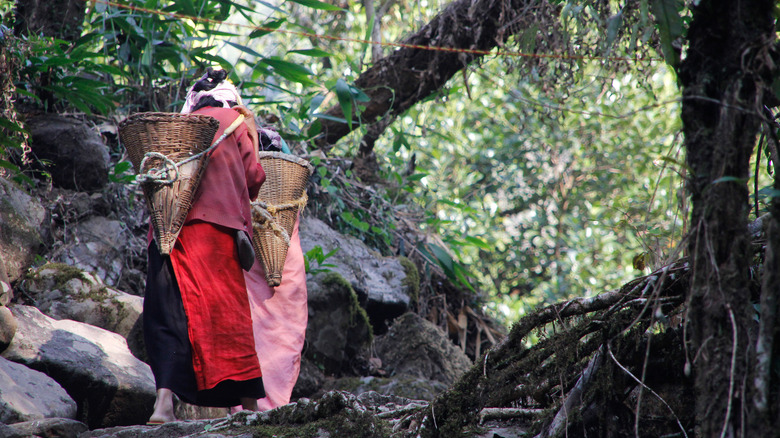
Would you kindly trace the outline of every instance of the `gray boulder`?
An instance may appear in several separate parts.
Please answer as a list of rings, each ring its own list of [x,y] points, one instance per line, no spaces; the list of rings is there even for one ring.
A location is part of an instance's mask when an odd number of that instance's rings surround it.
[[[9,281],[13,282],[23,275],[26,270],[32,263],[41,248],[43,240],[39,231],[46,217],[46,211],[38,199],[32,197],[13,183],[4,179],[0,178],[0,259],[4,264],[4,271]]]
[[[406,271],[398,257],[384,257],[369,248],[357,238],[340,234],[319,219],[303,216],[300,225],[301,246],[305,253],[320,245],[324,255],[335,249],[335,254],[324,262],[336,266],[328,269],[341,275],[353,288],[368,313],[374,327],[381,332],[384,324],[407,311],[410,304],[410,287],[405,281]],[[316,299],[321,290],[317,285],[317,281],[309,281],[309,297]]]
[[[18,328],[18,323],[8,307],[4,306],[0,306],[0,352],[4,351],[9,346],[15,335]]]
[[[42,169],[49,173],[55,186],[84,191],[93,191],[100,190],[108,184],[108,168],[110,161],[108,150],[99,133],[90,127],[84,121],[54,114],[46,114],[30,118],[27,122],[27,126],[31,134],[30,146],[40,162],[55,163]]]
[[[438,381],[448,385],[452,384],[469,369],[472,364],[470,359],[456,346],[451,342],[447,336],[440,328],[416,314],[410,312],[397,319],[386,334],[378,338],[375,344],[377,356],[381,359],[383,367],[389,375],[403,374]]]
[[[75,419],[77,411],[77,404],[58,383],[43,373],[0,357],[0,419],[0,423],[9,424],[41,419],[57,417]]]
[[[129,339],[140,323],[143,306],[143,297],[128,294],[107,286],[97,277],[76,267],[59,263],[49,263],[28,274],[21,284],[27,298],[34,302],[35,307],[48,316],[58,320],[68,319],[88,324],[122,335],[125,339]]]
[[[88,431],[87,425],[76,420],[65,418],[46,418],[46,419],[26,421],[9,425],[5,431],[0,428],[0,436],[11,438],[20,437],[61,437],[63,438],[76,437]],[[9,435],[3,435],[4,431]]]
[[[373,338],[371,326],[365,311],[360,305],[349,283],[337,273],[327,273],[317,283],[318,293],[309,295],[309,312],[304,353],[307,358],[322,368],[328,374],[340,374],[348,363],[359,357],[364,356]],[[309,281],[308,288],[313,285]]]
[[[19,329],[10,346],[1,355],[7,359],[46,373],[66,389],[79,406],[79,420],[87,424],[91,429],[120,425],[143,424],[150,415],[156,392],[153,376],[149,367],[131,354],[124,338],[117,334],[93,326],[70,320],[57,321],[41,313],[38,309],[28,306],[17,305],[10,308],[19,322]]]
[[[4,306],[10,303],[10,302],[13,297],[13,291],[10,284],[10,280],[8,277],[5,264],[3,260],[2,251],[0,251],[0,305]]]
[[[101,216],[94,216],[78,222],[69,228],[62,241],[58,243],[48,257],[51,261],[70,265],[93,273],[107,285],[116,286],[120,284],[120,280],[132,277],[126,284],[143,285],[146,277],[138,270],[127,266],[126,261],[130,260],[134,253],[141,252],[145,255],[145,247],[139,238],[135,237],[120,221],[108,219]],[[144,295],[140,285],[136,289],[126,291],[135,295]]]

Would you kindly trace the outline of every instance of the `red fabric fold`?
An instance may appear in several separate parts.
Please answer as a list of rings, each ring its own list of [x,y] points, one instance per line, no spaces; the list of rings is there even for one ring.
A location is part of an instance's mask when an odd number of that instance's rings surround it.
[[[235,230],[203,222],[192,222],[183,227],[171,256],[171,260],[179,286],[186,315],[198,390],[211,389],[223,380],[244,381],[262,376],[256,352],[250,311],[243,271],[239,265],[234,237]]]

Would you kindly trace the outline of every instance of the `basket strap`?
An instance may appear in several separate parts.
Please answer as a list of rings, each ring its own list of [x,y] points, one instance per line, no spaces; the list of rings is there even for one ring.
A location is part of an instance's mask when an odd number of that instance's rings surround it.
[[[235,131],[241,124],[245,118],[241,113],[225,130],[222,135],[213,142],[208,148],[201,152],[176,163],[163,154],[156,152],[146,152],[139,168],[144,170],[144,166],[148,159],[153,158],[158,158],[163,160],[163,165],[160,167],[152,168],[137,176],[136,181],[142,183],[171,184],[179,178],[178,167],[189,162],[200,158],[205,154],[210,154],[221,142]],[[172,170],[173,176],[170,175]]]
[[[262,201],[258,201],[252,202],[252,206],[257,206],[267,211],[272,215],[273,215],[280,211],[285,210],[296,208],[302,210],[307,203],[308,199],[306,192],[301,197],[296,200],[283,204],[269,204]]]
[[[290,241],[290,237],[286,230],[285,230],[278,224],[269,211],[261,206],[257,203],[252,203],[253,222],[254,222],[253,226],[262,230],[267,229],[271,229],[276,236],[284,241],[289,247]]]

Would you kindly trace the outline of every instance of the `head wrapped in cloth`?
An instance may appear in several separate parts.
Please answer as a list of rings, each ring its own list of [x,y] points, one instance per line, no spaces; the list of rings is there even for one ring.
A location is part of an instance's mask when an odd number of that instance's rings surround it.
[[[190,113],[200,108],[207,106],[229,108],[238,105],[242,105],[242,101],[237,89],[227,79],[227,72],[224,70],[213,70],[210,66],[206,72],[190,89],[187,94],[181,113]]]

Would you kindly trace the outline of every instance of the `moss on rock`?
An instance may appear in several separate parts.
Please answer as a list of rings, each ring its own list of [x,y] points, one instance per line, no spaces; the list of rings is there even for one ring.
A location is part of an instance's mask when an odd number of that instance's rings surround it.
[[[419,271],[414,263],[408,257],[400,257],[399,261],[404,269],[405,273],[405,278],[401,281],[406,291],[410,298],[411,302],[415,303],[419,300],[420,284],[420,276]]]

